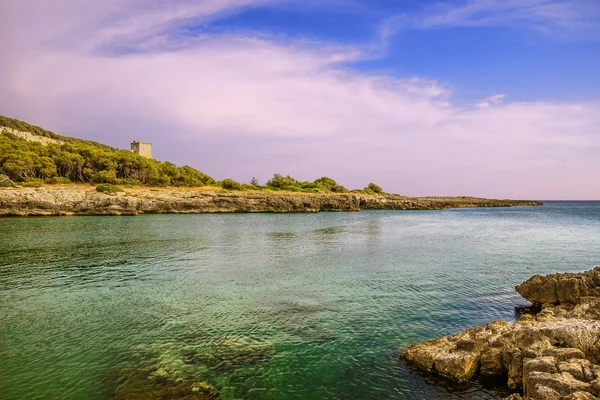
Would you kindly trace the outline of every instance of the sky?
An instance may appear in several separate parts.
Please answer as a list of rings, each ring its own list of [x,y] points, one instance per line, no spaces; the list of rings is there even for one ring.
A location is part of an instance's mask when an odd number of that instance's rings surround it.
[[[307,181],[329,175],[348,188],[361,188],[374,181],[386,191],[412,196],[461,195],[501,198],[554,199],[600,199],[600,1],[594,0],[163,0],[0,0],[0,114],[24,120],[61,134],[94,140],[119,148],[128,148],[132,140],[152,142],[155,158],[193,166],[219,180],[229,178],[248,183],[255,176],[262,184],[276,173]]]

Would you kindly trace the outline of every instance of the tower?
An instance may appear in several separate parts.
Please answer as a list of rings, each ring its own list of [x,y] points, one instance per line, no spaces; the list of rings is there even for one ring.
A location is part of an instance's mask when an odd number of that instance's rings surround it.
[[[152,143],[141,142],[137,141],[133,141],[131,144],[131,151],[141,156],[148,158],[153,158],[152,155]]]

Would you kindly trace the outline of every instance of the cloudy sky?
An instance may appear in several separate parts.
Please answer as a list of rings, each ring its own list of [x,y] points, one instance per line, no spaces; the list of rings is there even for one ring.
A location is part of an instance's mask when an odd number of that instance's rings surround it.
[[[22,119],[59,133],[94,140],[125,149],[131,140],[153,141],[156,158],[193,166],[219,179],[228,177],[247,183],[254,175],[263,183],[275,173],[289,174],[304,181],[328,175],[349,188],[363,187],[373,180],[387,191],[410,195],[454,195],[546,199],[600,199],[600,2],[593,0],[265,0],[1,0],[0,5],[0,114]]]

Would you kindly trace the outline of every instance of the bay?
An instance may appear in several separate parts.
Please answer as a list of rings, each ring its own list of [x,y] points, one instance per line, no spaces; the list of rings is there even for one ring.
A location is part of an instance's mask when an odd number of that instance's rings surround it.
[[[157,364],[172,375],[207,382],[219,388],[224,399],[495,399],[507,394],[500,388],[480,383],[464,388],[452,387],[414,373],[397,359],[401,349],[413,343],[449,334],[496,319],[514,320],[513,306],[524,303],[513,287],[534,274],[586,270],[600,264],[600,202],[546,202],[544,206],[433,211],[365,211],[358,213],[188,215],[159,215],[135,217],[71,217],[0,219],[0,399],[108,399],[119,395],[124,379],[134,379],[138,370]]]

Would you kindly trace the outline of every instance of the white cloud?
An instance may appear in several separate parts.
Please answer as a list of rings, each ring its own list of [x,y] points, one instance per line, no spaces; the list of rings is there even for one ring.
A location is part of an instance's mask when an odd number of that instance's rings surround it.
[[[475,107],[480,108],[487,108],[491,106],[501,104],[506,96],[508,95],[504,94],[496,94],[483,99],[479,102],[475,104]]]
[[[600,185],[589,184],[598,180],[600,137],[600,103],[505,103],[505,94],[497,94],[478,102],[487,106],[460,107],[452,101],[452,92],[437,82],[415,77],[401,79],[349,69],[343,63],[361,56],[359,49],[314,43],[278,43],[265,39],[210,35],[178,49],[148,46],[145,51],[124,55],[91,51],[89,43],[110,43],[106,37],[120,37],[86,31],[74,47],[67,39],[49,43],[23,36],[27,58],[13,56],[0,65],[0,108],[2,112],[68,134],[79,135],[123,147],[132,139],[154,141],[157,157],[196,166],[219,178],[229,176],[247,182],[253,175],[264,181],[274,172],[290,173],[307,180],[326,174],[353,188],[375,180],[387,190],[417,195],[440,194],[549,198],[600,198]],[[163,22],[151,22],[140,37],[151,37]],[[64,33],[72,15],[52,20]],[[141,11],[141,21],[155,21],[153,15]],[[50,21],[39,21],[50,30]]]
[[[390,17],[381,25],[380,34],[384,40],[388,38],[397,32],[407,29],[433,29],[461,27],[508,26],[520,29],[533,29],[548,36],[555,37],[564,40],[598,40],[600,36],[600,4],[595,0],[466,0],[459,7],[454,3],[436,3],[432,6],[425,8],[421,14],[413,15],[402,14]]]

